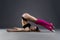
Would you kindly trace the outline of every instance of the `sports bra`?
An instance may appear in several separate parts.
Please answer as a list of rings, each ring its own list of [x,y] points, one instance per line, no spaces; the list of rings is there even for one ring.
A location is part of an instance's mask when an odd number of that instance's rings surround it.
[[[32,24],[28,23],[22,27],[24,28],[29,27],[30,29],[31,25]]]

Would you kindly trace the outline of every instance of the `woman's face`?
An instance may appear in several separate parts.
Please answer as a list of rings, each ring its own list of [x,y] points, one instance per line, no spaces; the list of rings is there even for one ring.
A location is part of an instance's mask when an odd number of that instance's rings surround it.
[[[36,26],[32,26],[30,29],[33,31],[37,30],[36,29]]]

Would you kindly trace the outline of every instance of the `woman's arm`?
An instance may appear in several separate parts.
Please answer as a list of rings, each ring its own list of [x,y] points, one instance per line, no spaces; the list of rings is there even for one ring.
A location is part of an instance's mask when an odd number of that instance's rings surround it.
[[[30,29],[28,28],[23,29],[25,28],[16,28],[14,29],[7,29],[7,32],[30,32]]]
[[[22,26],[26,25],[24,23],[24,22],[23,18],[21,22]]]

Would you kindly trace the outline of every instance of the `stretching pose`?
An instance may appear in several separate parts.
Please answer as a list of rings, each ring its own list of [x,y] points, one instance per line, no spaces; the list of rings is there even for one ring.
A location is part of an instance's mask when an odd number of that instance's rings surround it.
[[[12,32],[18,31],[22,31],[20,32],[25,31],[25,32],[32,31],[40,31],[38,27],[34,26],[36,27],[31,27],[31,25],[28,21],[34,22],[36,24],[42,25],[43,26],[49,30],[53,32],[55,32],[54,27],[54,25],[53,24],[41,19],[36,18],[33,16],[32,16],[28,13],[24,13],[22,16],[22,21],[21,21],[23,28],[15,28],[12,30],[8,29],[7,31],[14,31]]]
[[[27,20],[35,23],[36,24],[42,25],[43,26],[49,30],[53,32],[55,32],[54,27],[54,25],[53,24],[41,19],[36,18],[33,16],[32,16],[28,13],[24,13],[22,16],[22,18],[26,21],[27,21]],[[22,19],[22,24],[24,25],[22,25],[23,27],[26,23],[25,21],[24,24]]]

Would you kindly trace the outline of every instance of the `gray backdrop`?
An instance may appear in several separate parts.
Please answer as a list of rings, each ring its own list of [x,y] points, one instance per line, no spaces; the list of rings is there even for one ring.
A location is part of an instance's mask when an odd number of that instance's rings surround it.
[[[21,27],[21,22],[20,24],[21,20],[21,15],[25,12],[27,12],[36,17],[39,18],[43,19],[49,22],[53,22],[56,28],[60,28],[60,1],[58,0],[0,0],[0,28],[7,28],[16,26]],[[40,28],[42,28],[41,26]],[[33,24],[33,23],[32,22],[32,24]]]

